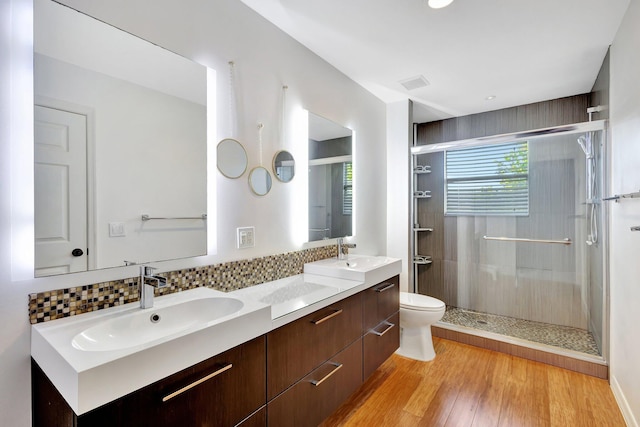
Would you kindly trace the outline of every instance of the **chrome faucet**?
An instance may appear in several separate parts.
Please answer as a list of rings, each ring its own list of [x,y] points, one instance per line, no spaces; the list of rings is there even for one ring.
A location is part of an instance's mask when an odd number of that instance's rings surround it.
[[[154,288],[163,288],[167,286],[167,279],[163,277],[153,275],[153,271],[157,269],[155,268],[147,266],[140,266],[139,293],[140,291],[140,308],[144,309],[153,307],[154,299]]]
[[[337,244],[338,260],[347,260],[348,258],[348,249],[351,248],[355,248],[357,244],[353,243],[346,243],[344,242],[344,238],[340,237],[341,238],[337,238]]]

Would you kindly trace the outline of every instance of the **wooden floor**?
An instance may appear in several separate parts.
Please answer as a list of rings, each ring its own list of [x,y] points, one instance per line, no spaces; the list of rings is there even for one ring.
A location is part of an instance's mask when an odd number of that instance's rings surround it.
[[[439,338],[433,338],[437,356],[432,362],[420,362],[395,355],[383,364],[355,394],[324,423],[322,427],[337,426],[448,426],[455,427],[478,426],[506,426],[510,427],[531,426],[580,426],[626,426],[607,381],[582,374],[532,361]]]

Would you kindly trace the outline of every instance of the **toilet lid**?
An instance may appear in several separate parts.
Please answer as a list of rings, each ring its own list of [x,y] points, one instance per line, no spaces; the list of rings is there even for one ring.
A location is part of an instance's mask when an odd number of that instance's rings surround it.
[[[400,307],[414,310],[427,311],[432,311],[441,310],[445,308],[445,303],[435,298],[428,296],[414,293],[400,292]]]

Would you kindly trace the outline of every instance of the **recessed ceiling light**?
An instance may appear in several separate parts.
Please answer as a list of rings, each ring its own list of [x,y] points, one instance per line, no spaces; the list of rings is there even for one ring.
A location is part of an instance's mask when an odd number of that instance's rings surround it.
[[[491,96],[488,96],[484,99],[487,100],[492,100],[496,98],[496,96],[494,95],[489,95]]]
[[[436,9],[443,8],[451,4],[453,0],[428,0],[428,5],[432,8]]]

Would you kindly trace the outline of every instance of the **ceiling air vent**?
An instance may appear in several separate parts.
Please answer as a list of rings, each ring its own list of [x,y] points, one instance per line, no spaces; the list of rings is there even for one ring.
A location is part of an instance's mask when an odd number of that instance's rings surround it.
[[[430,83],[426,80],[424,76],[419,75],[414,77],[413,77],[399,81],[399,83],[403,85],[407,90],[413,90],[428,86]]]

